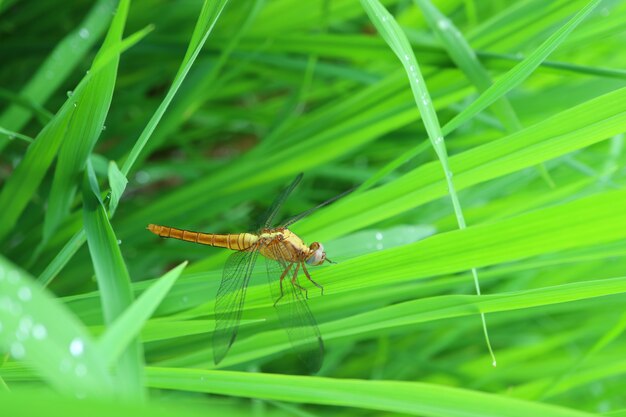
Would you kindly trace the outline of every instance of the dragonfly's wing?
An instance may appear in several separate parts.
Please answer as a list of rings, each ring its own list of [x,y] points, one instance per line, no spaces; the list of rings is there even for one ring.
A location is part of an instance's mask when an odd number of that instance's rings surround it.
[[[280,195],[276,198],[272,205],[268,210],[263,220],[262,227],[267,228],[271,227],[274,219],[284,202],[294,189],[295,189],[302,179],[303,175],[301,172],[287,188],[282,191]]]
[[[321,367],[323,359],[324,347],[320,332],[315,319],[307,304],[301,289],[290,282],[297,271],[298,265],[267,259],[267,264],[268,277],[275,306],[280,322],[287,332],[294,351],[310,373],[316,373]],[[280,278],[287,268],[290,268],[283,280],[283,295],[281,299]],[[273,249],[277,252],[281,249]]]
[[[242,313],[245,294],[258,254],[256,250],[248,251],[234,252],[227,260],[224,269],[221,283],[216,297],[215,308],[215,318],[216,322],[213,337],[214,362],[217,364],[223,360],[234,341],[236,337],[239,326]]]
[[[355,190],[355,188],[352,188],[319,204],[318,205],[307,210],[291,218],[280,226],[287,228],[294,223],[311,214],[321,208],[340,199],[349,194]]]

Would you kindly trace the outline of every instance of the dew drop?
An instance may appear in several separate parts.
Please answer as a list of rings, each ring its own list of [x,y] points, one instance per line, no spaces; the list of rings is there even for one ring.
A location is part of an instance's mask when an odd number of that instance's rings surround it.
[[[73,92],[72,90],[68,90],[66,93],[68,98],[72,97],[73,96]]]
[[[32,297],[31,289],[25,286],[23,287],[21,287],[18,291],[18,296],[20,300],[25,301],[29,301]]]
[[[406,53],[404,56],[405,61],[409,61],[410,59],[410,58]]]
[[[16,342],[15,342],[11,344],[10,351],[11,356],[15,359],[21,359],[25,357],[26,353],[25,349],[22,343]]]
[[[438,27],[442,30],[447,30],[450,26],[450,22],[446,19],[440,19],[437,23]]]
[[[33,337],[37,340],[42,340],[46,338],[47,336],[47,330],[45,326],[41,324],[37,324],[33,326],[32,333]]]
[[[90,35],[90,33],[88,29],[86,28],[81,28],[79,31],[79,36],[83,39],[87,39]]]
[[[118,245],[121,245],[122,244],[122,240],[118,239],[117,242]]]
[[[376,245],[376,249],[378,250],[382,250],[383,248],[383,244],[381,243],[377,243]]]
[[[104,131],[107,129],[106,125],[103,125],[101,130]]]
[[[375,236],[378,241],[382,240],[383,238],[383,234],[379,232],[377,232]]]
[[[81,338],[76,338],[72,340],[70,344],[69,349],[71,355],[76,357],[82,355],[82,354],[84,350],[84,344]]]

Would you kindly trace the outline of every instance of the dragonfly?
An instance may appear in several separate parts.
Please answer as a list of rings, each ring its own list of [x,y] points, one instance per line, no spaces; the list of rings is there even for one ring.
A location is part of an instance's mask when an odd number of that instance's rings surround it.
[[[308,266],[317,266],[329,261],[322,243],[314,242],[307,246],[301,238],[289,229],[290,226],[318,209],[344,196],[346,192],[330,199],[288,220],[278,227],[271,226],[280,209],[285,201],[302,180],[303,174],[299,174],[288,187],[283,190],[270,207],[261,226],[253,233],[214,234],[179,229],[161,225],[149,224],[147,229],[160,237],[177,239],[194,243],[235,250],[226,261],[215,303],[215,329],[212,340],[214,361],[217,366],[224,358],[236,339],[241,319],[246,291],[259,254],[266,258],[267,273],[275,308],[282,326],[286,329],[293,350],[310,373],[316,373],[322,365],[324,350],[324,344],[316,321],[306,302],[308,291],[300,282],[302,272],[305,278],[323,293],[324,287],[313,280],[308,270]]]

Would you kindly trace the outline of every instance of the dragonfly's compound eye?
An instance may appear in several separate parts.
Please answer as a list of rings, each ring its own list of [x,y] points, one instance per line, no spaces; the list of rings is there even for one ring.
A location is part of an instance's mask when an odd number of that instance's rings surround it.
[[[313,242],[309,248],[313,251],[310,257],[306,260],[307,264],[312,265],[321,265],[325,261],[326,257],[326,253],[324,252],[324,248],[322,244],[318,242]]]

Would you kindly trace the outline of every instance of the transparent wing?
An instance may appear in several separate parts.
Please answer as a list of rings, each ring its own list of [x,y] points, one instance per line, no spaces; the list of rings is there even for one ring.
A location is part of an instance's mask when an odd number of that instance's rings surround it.
[[[283,190],[279,196],[275,199],[272,205],[268,210],[263,221],[262,227],[267,228],[271,227],[274,219],[277,214],[285,201],[291,193],[297,186],[303,178],[303,174],[301,172],[287,188]]]
[[[246,291],[258,254],[256,250],[248,251],[234,252],[227,260],[224,269],[221,283],[216,297],[215,308],[215,330],[213,336],[214,363],[217,364],[223,360],[234,341],[238,332]]]
[[[315,319],[308,306],[302,290],[292,283],[292,279],[299,271],[299,265],[275,260],[267,259],[266,263],[270,287],[278,317],[282,325],[286,330],[293,349],[298,357],[310,373],[316,373],[321,367],[323,359],[324,347],[320,332]],[[273,244],[272,249],[276,259],[285,259],[281,253],[280,244]],[[280,286],[280,278],[284,273],[282,296]]]
[[[319,209],[336,201],[340,199],[349,194],[355,190],[355,188],[352,188],[319,204],[318,205],[303,212],[291,218],[284,223],[281,227],[287,228],[291,225],[295,223],[305,217],[306,217]]]

